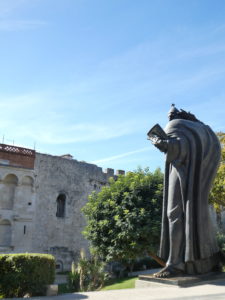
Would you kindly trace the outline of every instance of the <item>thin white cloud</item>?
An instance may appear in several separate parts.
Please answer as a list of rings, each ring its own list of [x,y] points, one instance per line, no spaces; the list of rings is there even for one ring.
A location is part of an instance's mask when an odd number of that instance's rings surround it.
[[[222,44],[206,45],[206,46],[191,48],[183,51],[178,54],[176,58],[177,60],[184,59],[199,58],[197,57],[209,56],[214,55],[220,53],[224,53],[225,49],[225,45],[223,42]]]
[[[0,23],[0,31],[18,31],[25,30],[36,29],[45,26],[47,23],[45,21],[39,20],[1,20]]]
[[[181,95],[188,90],[206,86],[212,81],[224,75],[224,67],[214,60],[200,68],[188,69],[185,73],[181,73],[181,68],[175,68],[177,61],[182,61],[186,67],[190,58],[202,55],[209,55],[219,52],[223,52],[224,48],[223,44],[204,47],[197,47],[193,49],[182,48],[182,51],[177,51],[171,46],[174,52],[170,48],[171,56],[163,52],[158,54],[157,49],[165,49],[167,42],[162,40],[155,43],[145,43],[117,57],[111,58],[100,64],[98,68],[88,77],[82,78],[60,88],[60,93],[52,90],[42,94],[34,95],[28,95],[14,99],[9,99],[8,103],[3,102],[2,107],[0,101],[0,118],[8,132],[9,126],[18,130],[11,129],[13,136],[19,140],[23,135],[36,141],[47,144],[68,144],[91,141],[103,141],[131,134],[137,131],[137,123],[139,128],[149,121],[144,121],[145,114],[135,109],[135,122],[129,122],[130,114],[124,108],[126,103],[128,108],[140,98],[140,105],[146,106],[148,100],[152,106],[151,124],[156,117],[154,107],[159,106],[176,91],[175,96]],[[102,120],[102,116],[98,113],[104,109],[108,116],[106,126]],[[72,110],[77,117],[76,121],[66,116]],[[121,117],[117,119],[117,115],[122,115],[124,110],[124,120],[121,124]],[[9,111],[12,117],[9,125],[9,114],[5,113],[4,109]],[[24,119],[16,120],[19,114],[24,115]],[[77,99],[68,101],[66,106],[62,99]],[[118,114],[113,110],[117,108]],[[96,115],[97,121],[92,117]],[[168,105],[172,102],[177,100],[171,100]],[[163,58],[158,59],[158,55]],[[115,116],[113,121],[111,116]],[[25,125],[29,122],[29,126]]]
[[[55,122],[51,125],[51,121],[43,126],[37,123],[32,125],[32,129],[28,128],[18,128],[18,135],[25,136],[29,137],[36,141],[47,144],[70,144],[82,142],[92,142],[108,140],[131,134],[133,132],[133,128],[124,123],[119,125],[113,124],[101,124],[82,123],[70,125],[64,125],[60,123]]]
[[[214,29],[214,33],[222,33],[223,30],[224,32],[225,28],[225,24],[221,24],[219,25]]]
[[[73,117],[68,118],[69,107],[65,107],[64,103],[57,103],[53,95],[42,93],[34,94],[34,93],[8,97],[0,96],[0,117],[1,121],[0,132],[0,136],[5,135],[7,139],[12,139],[19,142],[25,139],[48,145],[70,144],[82,142],[87,142],[104,141],[132,134],[138,131],[139,127],[135,119],[116,122],[114,120],[106,120],[103,118],[98,119],[94,118],[91,120],[83,117],[74,119]]]
[[[182,94],[188,90],[198,87],[203,88],[208,86],[210,79],[215,80],[220,77],[224,76],[224,67],[219,58],[218,54],[222,55],[225,50],[225,44],[221,42],[211,43],[198,43],[198,37],[193,38],[194,46],[187,45],[184,41],[181,48],[179,44],[175,39],[162,38],[156,41],[143,43],[117,56],[102,61],[93,71],[89,76],[82,80],[74,82],[64,88],[66,93],[81,95],[85,95],[86,99],[93,97],[97,103],[101,102],[100,110],[112,109],[120,104],[131,103],[135,101],[143,95],[149,95],[149,99],[151,99],[151,103],[158,103],[160,98],[168,98],[175,93],[177,95]],[[204,65],[199,64],[196,68],[193,67],[199,57],[203,57],[208,60]],[[109,101],[102,102],[106,90]]]
[[[17,13],[17,15],[22,12],[29,7],[33,5],[32,1],[28,0],[0,0],[0,31],[16,31],[27,30],[36,29],[42,27],[48,23],[42,20],[18,18],[20,19],[15,18],[15,13]]]
[[[14,110],[18,112],[18,108],[19,109],[22,111],[27,107],[30,105],[31,107],[35,104],[40,103],[41,100],[40,95],[32,93],[26,93],[28,94],[24,94],[13,96],[9,96],[1,95],[0,93],[0,110],[7,109],[11,110],[10,111]]]
[[[76,119],[67,116],[71,111],[70,106],[65,106],[63,102],[55,100],[54,93],[40,92],[36,94],[34,93],[8,97],[0,96],[0,113],[1,125],[0,136],[6,133],[8,137],[17,141],[23,140],[24,138],[48,145],[66,144],[70,144],[82,142],[87,142],[104,141],[135,133],[139,130],[140,127],[137,120],[123,120],[119,122],[103,118],[91,118],[93,119],[82,117],[82,111],[80,118],[75,111]],[[72,109],[79,111],[76,105]]]
[[[139,149],[132,151],[131,151],[124,153],[118,155],[112,156],[98,160],[92,161],[91,163],[95,164],[104,163],[102,162],[107,162],[115,160],[126,157],[132,155],[143,152],[149,151],[153,150],[149,147],[145,147],[140,149]]]
[[[192,73],[187,76],[182,78],[178,78],[176,81],[175,78],[173,83],[169,82],[169,88],[173,87],[176,91],[183,92],[188,89],[192,89],[201,85],[203,86],[207,86],[208,82],[211,80],[217,80],[218,77],[224,75],[225,71],[224,67],[223,66],[221,67],[215,67],[217,68],[208,67],[201,70],[200,71],[198,70]]]
[[[0,17],[7,16],[10,14],[14,11],[21,7],[22,7],[28,3],[29,3],[29,0],[0,0]]]
[[[71,130],[67,128],[63,127],[63,129],[58,127],[52,128],[48,125],[44,126],[40,126],[36,129],[33,127],[31,128],[14,124],[16,126],[12,126],[10,123],[11,127],[11,131],[8,127],[6,138],[14,139],[17,143],[18,142],[24,139],[37,142],[39,144],[41,143],[47,145],[61,145],[78,143],[83,142],[91,142],[104,141],[120,137],[130,133],[123,131],[119,131],[114,134],[112,128],[106,127],[102,130],[101,126],[96,126],[90,130],[90,126],[89,124],[82,130],[79,129],[80,125],[77,126],[77,129]],[[4,128],[0,134],[0,136],[4,134]],[[16,128],[16,132],[12,127]],[[86,126],[83,123],[82,126]]]

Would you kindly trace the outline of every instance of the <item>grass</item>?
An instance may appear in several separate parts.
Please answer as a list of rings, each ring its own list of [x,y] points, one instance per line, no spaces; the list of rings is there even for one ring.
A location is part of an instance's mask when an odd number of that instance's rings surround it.
[[[120,278],[110,279],[106,284],[101,290],[101,291],[112,290],[121,289],[125,289],[134,288],[135,286],[135,281],[139,278],[137,277],[134,277],[130,278]]]
[[[74,290],[69,288],[67,284],[68,283],[62,283],[58,285],[58,294],[73,293],[74,291]]]
[[[101,289],[101,291],[112,290],[121,289],[125,289],[134,288],[135,286],[135,281],[139,278],[137,277],[127,278],[127,277],[125,278],[120,278],[110,279],[106,282],[105,286]],[[67,284],[65,283],[63,284],[59,284],[59,289],[58,293],[60,294],[69,293],[73,293],[74,291],[68,288]]]

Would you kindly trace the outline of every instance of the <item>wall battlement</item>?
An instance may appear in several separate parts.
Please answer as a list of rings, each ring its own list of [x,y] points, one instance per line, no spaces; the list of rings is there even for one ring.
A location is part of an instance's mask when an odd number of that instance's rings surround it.
[[[28,148],[20,147],[12,145],[4,144],[0,144],[0,165],[8,165],[16,167],[22,167],[30,169],[34,169],[34,163],[36,151]],[[58,158],[59,159],[65,159],[71,161],[76,161],[77,163],[91,165],[95,166],[99,169],[107,176],[107,178],[116,176],[121,175],[125,175],[125,171],[123,170],[115,170],[111,168],[107,168],[104,170],[96,165],[91,163],[89,163],[82,161],[78,161],[74,159],[72,155],[68,154],[57,156],[56,156],[49,154],[44,154],[40,153],[40,154]]]
[[[114,169],[110,168],[108,168],[103,171],[103,172],[109,176],[110,177],[114,177],[116,175],[116,176],[121,175],[125,175],[125,171],[123,170],[116,170],[116,174],[115,172]]]
[[[112,177],[116,177],[119,175],[125,175],[125,171],[123,170],[115,170],[112,168],[107,168],[103,170],[103,169],[95,164],[86,162],[87,161],[79,161],[73,158],[74,157],[70,154],[61,155],[59,156],[48,154],[38,153],[37,151],[37,154],[48,156],[53,158],[60,159],[67,161],[71,164],[78,164],[81,166],[82,166],[91,172],[93,172],[93,171],[95,168],[97,172],[101,173],[106,176],[106,178]]]

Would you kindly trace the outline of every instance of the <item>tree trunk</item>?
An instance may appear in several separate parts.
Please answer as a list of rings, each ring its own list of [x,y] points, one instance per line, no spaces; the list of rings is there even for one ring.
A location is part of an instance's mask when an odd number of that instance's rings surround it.
[[[159,264],[163,267],[167,266],[166,265],[166,264],[163,260],[153,253],[152,252],[148,252],[149,256],[151,257]]]

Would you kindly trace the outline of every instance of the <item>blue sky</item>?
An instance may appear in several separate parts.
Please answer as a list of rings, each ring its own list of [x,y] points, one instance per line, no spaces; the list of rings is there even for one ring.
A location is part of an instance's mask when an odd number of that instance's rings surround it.
[[[147,141],[146,133],[157,122],[163,127],[167,124],[167,113],[172,102],[178,107],[190,111],[216,131],[225,131],[225,1],[219,0],[89,0],[0,0],[0,141],[4,135],[4,142],[31,148],[35,147],[38,152],[60,155],[70,153],[76,159],[94,163],[103,168],[111,167],[115,169],[134,170],[137,166],[148,167],[153,171],[158,166],[163,168],[164,156]]]

